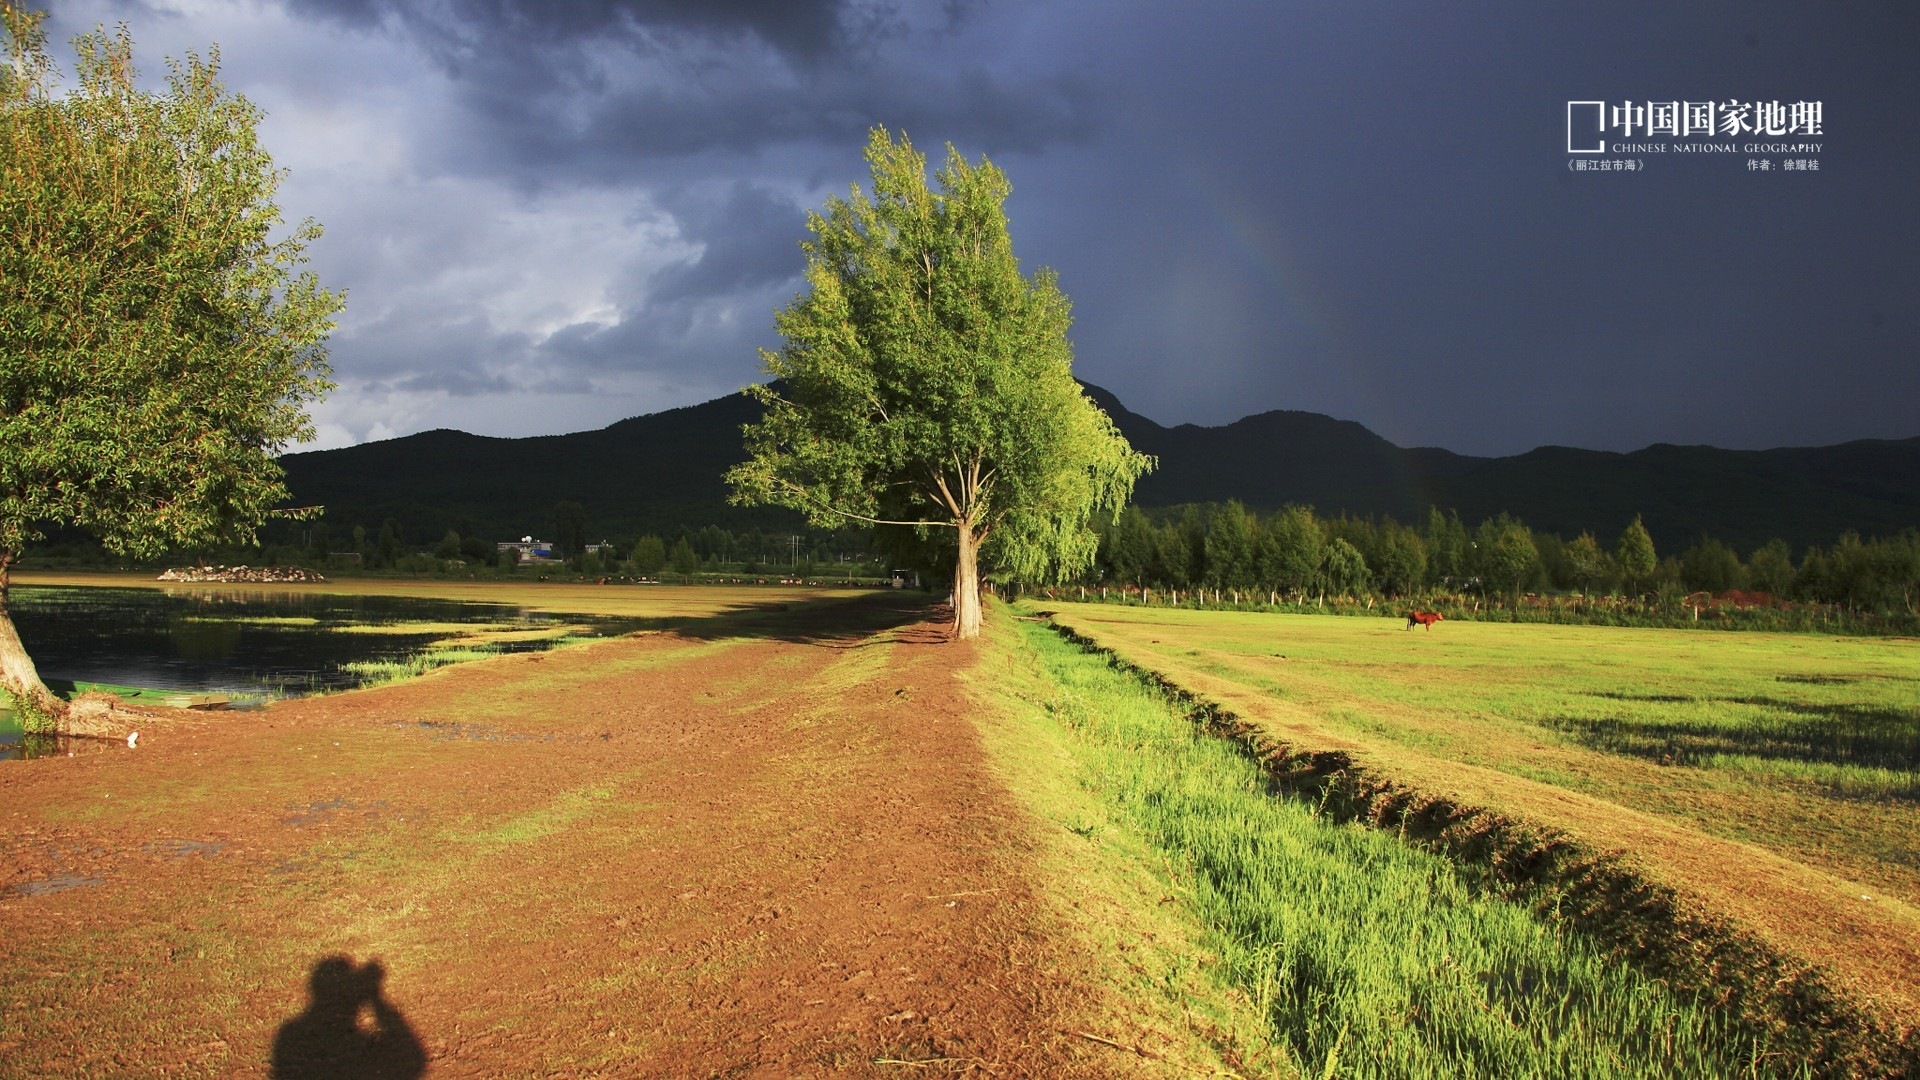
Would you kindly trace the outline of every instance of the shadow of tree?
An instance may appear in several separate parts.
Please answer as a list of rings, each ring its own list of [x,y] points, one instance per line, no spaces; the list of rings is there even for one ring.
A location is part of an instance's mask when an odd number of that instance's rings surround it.
[[[951,607],[926,593],[903,591],[881,591],[849,597],[829,596],[790,602],[772,602],[738,607],[713,616],[663,620],[661,629],[693,639],[750,638],[841,649],[860,648],[879,643],[940,644],[949,640],[944,624],[952,621]]]
[[[270,1076],[277,1080],[415,1080],[425,1072],[426,1056],[423,1045],[400,1011],[383,996],[384,967],[376,960],[358,966],[350,957],[335,955],[316,962],[310,976],[310,1003],[305,1011],[283,1024],[274,1041]]]
[[[1551,726],[1570,733],[1589,748],[1681,765],[1700,766],[1721,755],[1920,772],[1920,709],[1865,703],[1814,703],[1755,696],[1731,698],[1689,698],[1666,695],[1635,696],[1610,692],[1594,696],[1647,701],[1722,702],[1765,709],[1764,715],[1732,717],[1721,723],[1710,720],[1644,720],[1616,717],[1562,717],[1551,721]]]

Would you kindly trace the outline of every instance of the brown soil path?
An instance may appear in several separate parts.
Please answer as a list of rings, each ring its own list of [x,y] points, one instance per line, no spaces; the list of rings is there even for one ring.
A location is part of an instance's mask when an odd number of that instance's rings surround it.
[[[725,624],[724,633],[661,633],[450,669],[403,686],[278,705],[264,712],[155,722],[133,752],[122,747],[0,767],[0,1075],[266,1075],[281,1040],[279,1075],[416,1075],[422,1056],[432,1077],[931,1075],[1121,1075],[1133,1060],[1072,1033],[1092,995],[1069,948],[1054,943],[1028,867],[1032,826],[986,765],[958,674],[975,655],[947,643],[935,614],[885,597]]]

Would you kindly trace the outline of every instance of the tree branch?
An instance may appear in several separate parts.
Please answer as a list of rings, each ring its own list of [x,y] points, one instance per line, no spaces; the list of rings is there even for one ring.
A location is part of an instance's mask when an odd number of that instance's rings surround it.
[[[918,521],[882,519],[860,514],[833,506],[815,497],[804,488],[789,481],[776,481],[799,497],[812,503],[822,511],[873,524],[881,524],[911,526],[936,526],[957,527],[957,522],[932,520],[916,520]]]

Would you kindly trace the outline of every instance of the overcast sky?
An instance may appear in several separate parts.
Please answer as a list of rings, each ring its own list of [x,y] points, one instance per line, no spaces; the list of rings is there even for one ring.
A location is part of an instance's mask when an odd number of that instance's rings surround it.
[[[1277,3],[805,0],[52,0],[52,39],[125,21],[146,75],[164,74],[162,58],[219,43],[227,84],[267,110],[263,140],[289,174],[279,200],[288,218],[320,221],[312,268],[350,300],[329,348],[340,388],[314,411],[324,448],[447,426],[502,437],[561,433],[716,397],[760,378],[756,348],[777,345],[771,315],[800,289],[805,212],[864,177],[866,131],[885,124],[936,158],[946,142],[1009,173],[1014,247],[1026,267],[1053,266],[1075,307],[1076,372],[1158,422],[1218,424],[1264,409],[1305,409],[1359,421],[1397,443],[1503,455],[1547,443],[1629,451],[1657,441],[1753,448],[1920,435],[1920,134],[1920,7],[1904,0],[1833,3]],[[1780,137],[1635,136],[1634,143],[1732,143],[1735,152],[1568,154],[1569,100],[1820,104],[1819,131]],[[1642,171],[1570,171],[1590,158],[1639,160]],[[1816,151],[1744,151],[1753,142],[1820,144]]]

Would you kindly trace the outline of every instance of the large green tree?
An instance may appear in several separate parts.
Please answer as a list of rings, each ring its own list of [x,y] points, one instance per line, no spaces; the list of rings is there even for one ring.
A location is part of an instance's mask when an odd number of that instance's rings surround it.
[[[1095,512],[1118,513],[1151,460],[1132,448],[1072,377],[1068,302],[1048,269],[1024,276],[1013,252],[1003,205],[1011,189],[1003,172],[985,160],[973,165],[950,146],[935,191],[928,186],[925,158],[906,141],[876,128],[866,148],[873,190],[830,199],[825,212],[808,215],[806,291],[776,317],[784,347],[761,355],[774,383],[746,389],[769,407],[763,421],[745,429],[750,459],[728,473],[735,503],[775,503],[803,511],[816,526],[839,526],[855,520],[910,531],[953,567],[954,634],[961,639],[979,634],[981,565],[1034,582],[1077,572],[1092,564],[1099,540],[1089,525]]]
[[[310,220],[275,237],[282,218],[273,198],[280,175],[255,135],[261,112],[218,81],[218,53],[173,64],[164,94],[137,89],[129,37],[96,32],[76,39],[76,84],[65,92],[45,46],[40,16],[0,0],[7,64],[0,67],[0,684],[36,726],[52,726],[63,709],[42,683],[5,610],[9,572],[25,547],[53,527],[86,529],[115,552],[150,558],[169,547],[252,541],[257,523],[288,498],[275,458],[284,446],[313,432],[304,405],[330,389],[323,342],[343,301],[301,268],[306,245],[320,233]]]

